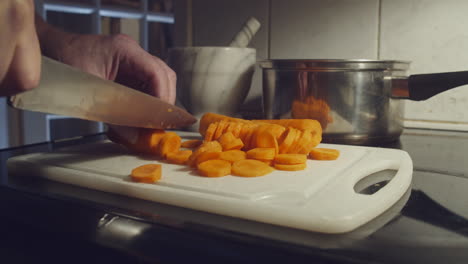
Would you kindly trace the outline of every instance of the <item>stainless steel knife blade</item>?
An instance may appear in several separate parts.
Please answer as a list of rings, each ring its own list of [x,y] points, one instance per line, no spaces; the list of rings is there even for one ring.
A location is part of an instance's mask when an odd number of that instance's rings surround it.
[[[163,129],[178,128],[188,126],[196,122],[196,118],[184,110],[178,107],[165,102],[157,98],[111,81],[105,80],[72,67],[46,57],[42,57],[41,80],[39,86],[31,90],[10,97],[10,105],[16,108],[34,111],[68,116],[111,124],[125,126]]]

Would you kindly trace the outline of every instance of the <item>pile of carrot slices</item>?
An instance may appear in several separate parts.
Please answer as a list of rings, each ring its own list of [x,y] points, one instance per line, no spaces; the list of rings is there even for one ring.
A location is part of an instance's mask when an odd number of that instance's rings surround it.
[[[245,177],[254,177],[266,175],[275,170],[296,171],[306,169],[307,159],[324,160],[334,160],[338,158],[340,153],[335,149],[319,148],[315,147],[321,142],[322,129],[318,121],[309,119],[255,120],[247,120],[211,113],[207,113],[201,118],[199,131],[203,139],[184,140],[176,133],[162,130],[140,129],[137,140],[130,142],[113,133],[108,133],[109,139],[139,153],[151,154],[170,163],[189,166],[197,170],[201,176],[210,177],[220,177],[228,175],[233,175]],[[155,182],[161,178],[161,167],[156,164],[146,164],[132,170],[130,177],[136,182]]]

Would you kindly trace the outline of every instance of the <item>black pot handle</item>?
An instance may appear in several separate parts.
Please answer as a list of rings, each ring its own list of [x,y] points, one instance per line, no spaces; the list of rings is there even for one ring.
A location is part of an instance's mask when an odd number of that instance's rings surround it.
[[[409,99],[417,101],[425,100],[444,91],[464,85],[468,84],[468,71],[461,71],[457,72],[438,73],[430,74],[426,74],[410,75],[408,79],[408,85]]]

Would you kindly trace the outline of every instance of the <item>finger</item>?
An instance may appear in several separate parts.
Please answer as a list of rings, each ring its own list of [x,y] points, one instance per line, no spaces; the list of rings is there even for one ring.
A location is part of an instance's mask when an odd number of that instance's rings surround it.
[[[0,30],[6,42],[0,40],[0,50],[2,50],[0,57],[0,90],[0,95],[10,95],[22,91],[33,88],[37,85],[40,77],[40,50],[35,29],[34,20],[34,11],[33,2],[29,0],[17,1],[12,3],[2,10],[7,11],[6,16],[2,16],[2,25],[0,25]]]
[[[118,72],[115,80],[120,83],[160,98],[165,101],[171,103],[175,102],[175,75],[169,67],[163,61],[156,57],[151,55],[144,50],[134,41],[131,41],[127,38],[119,35],[114,38],[115,45],[118,49],[119,57],[119,61]]]
[[[151,82],[147,84],[150,86],[148,88],[151,92],[153,94],[161,99],[165,101],[169,100],[168,92],[170,83],[169,77],[164,63],[159,59],[155,57],[151,57],[153,58],[154,67],[147,73],[150,74],[152,78],[150,78]]]
[[[15,29],[18,32],[11,32],[16,35],[16,43],[11,61],[7,72],[2,83],[2,90],[9,95],[34,88],[39,83],[40,75],[40,69],[41,53],[34,23],[34,7],[32,1],[21,1],[22,4],[18,4],[12,8],[15,12],[13,20],[21,20],[20,24],[16,24]]]
[[[169,88],[169,92],[168,90],[169,96],[169,100],[167,100],[173,104],[175,104],[176,98],[176,88],[177,78],[176,74],[170,67],[166,65],[168,72],[169,80],[170,84],[168,88]]]
[[[172,69],[167,66],[168,65],[158,58],[154,57],[155,60],[158,64],[164,75],[164,78],[158,78],[157,83],[153,85],[153,88],[158,97],[172,104],[176,103],[175,102],[176,92],[176,76]]]
[[[13,92],[19,92],[29,90],[36,87],[38,85],[40,78],[41,56],[39,44],[34,27],[23,34],[20,37],[17,44],[10,67],[5,79],[7,85],[12,85],[7,89],[13,89]]]
[[[15,47],[17,41],[11,37],[10,38],[6,37],[7,38],[0,38],[0,92],[0,96],[5,96],[13,94],[13,89],[9,89],[11,87],[5,83],[8,72],[13,59]],[[9,29],[7,27],[4,31],[3,27],[0,31],[0,35],[7,36],[13,36],[12,32],[8,32]]]

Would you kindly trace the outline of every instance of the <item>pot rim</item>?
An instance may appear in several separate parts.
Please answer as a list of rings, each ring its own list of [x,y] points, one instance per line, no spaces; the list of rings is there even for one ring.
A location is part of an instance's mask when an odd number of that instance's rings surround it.
[[[403,71],[408,70],[411,62],[402,60],[382,60],[360,59],[271,59],[267,60],[259,61],[259,66],[264,69],[291,70],[312,70],[316,71],[341,70],[380,70]]]

